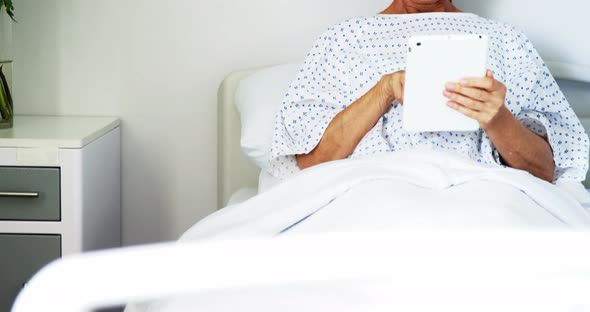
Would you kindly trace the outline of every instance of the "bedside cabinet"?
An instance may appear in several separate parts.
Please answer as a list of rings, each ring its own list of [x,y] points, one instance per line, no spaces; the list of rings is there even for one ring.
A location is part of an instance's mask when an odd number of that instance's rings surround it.
[[[46,264],[65,255],[92,250],[121,246],[120,204],[121,200],[120,163],[120,126],[118,118],[102,117],[75,117],[15,116],[14,128],[0,130],[0,311],[9,311],[15,298],[31,276]]]

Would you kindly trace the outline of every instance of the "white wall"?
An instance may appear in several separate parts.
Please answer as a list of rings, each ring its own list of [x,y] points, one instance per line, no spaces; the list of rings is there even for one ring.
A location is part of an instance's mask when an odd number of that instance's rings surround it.
[[[14,28],[15,64],[14,68],[16,111],[21,114],[108,115],[121,116],[123,123],[123,235],[125,245],[174,239],[192,224],[216,209],[216,92],[221,79],[233,70],[298,60],[302,59],[315,38],[329,25],[349,16],[373,14],[388,6],[389,0],[360,1],[356,0],[249,0],[206,1],[202,0],[19,0],[15,2],[18,21]]]

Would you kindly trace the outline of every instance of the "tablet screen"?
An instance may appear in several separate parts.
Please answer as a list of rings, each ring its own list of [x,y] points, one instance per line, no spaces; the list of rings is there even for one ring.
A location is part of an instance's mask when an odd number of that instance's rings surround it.
[[[478,122],[450,108],[445,104],[449,101],[443,94],[446,82],[457,82],[466,77],[485,77],[488,43],[488,36],[478,35],[441,35],[437,36],[417,36],[410,38],[406,69],[403,112],[403,129],[409,131],[429,132],[444,131],[475,131],[479,129]]]

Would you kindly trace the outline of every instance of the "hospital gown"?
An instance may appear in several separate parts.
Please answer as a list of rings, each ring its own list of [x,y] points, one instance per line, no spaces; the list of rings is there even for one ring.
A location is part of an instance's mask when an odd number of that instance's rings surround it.
[[[467,13],[427,13],[421,14],[383,15],[350,19],[333,26],[317,40],[288,90],[276,119],[270,161],[271,173],[276,177],[285,178],[299,171],[294,155],[309,153],[316,147],[332,119],[340,112],[370,90],[384,75],[405,69],[408,39],[413,35],[456,34],[485,34],[490,36],[487,67],[493,71],[496,78],[507,86],[508,91],[505,103],[514,116],[530,130],[542,136],[547,136],[553,150],[556,167],[555,178],[584,181],[588,167],[588,136],[548,69],[531,43],[524,34],[505,24]],[[502,165],[499,154],[490,139],[483,130],[472,132],[409,132],[402,129],[403,109],[395,100],[388,110],[364,137],[349,157],[354,158],[378,154],[395,152],[414,148],[421,151],[432,149],[450,150],[466,156],[477,162]]]

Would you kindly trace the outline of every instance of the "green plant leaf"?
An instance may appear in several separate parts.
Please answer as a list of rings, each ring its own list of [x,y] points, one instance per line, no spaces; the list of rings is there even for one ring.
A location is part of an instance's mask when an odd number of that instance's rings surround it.
[[[0,66],[0,114],[3,119],[11,120],[13,114],[12,99],[6,78],[2,70],[4,66]]]
[[[16,22],[15,18],[14,17],[14,6],[12,0],[0,0],[0,14],[3,7],[5,7],[6,11],[6,12],[11,19],[15,22]]]

